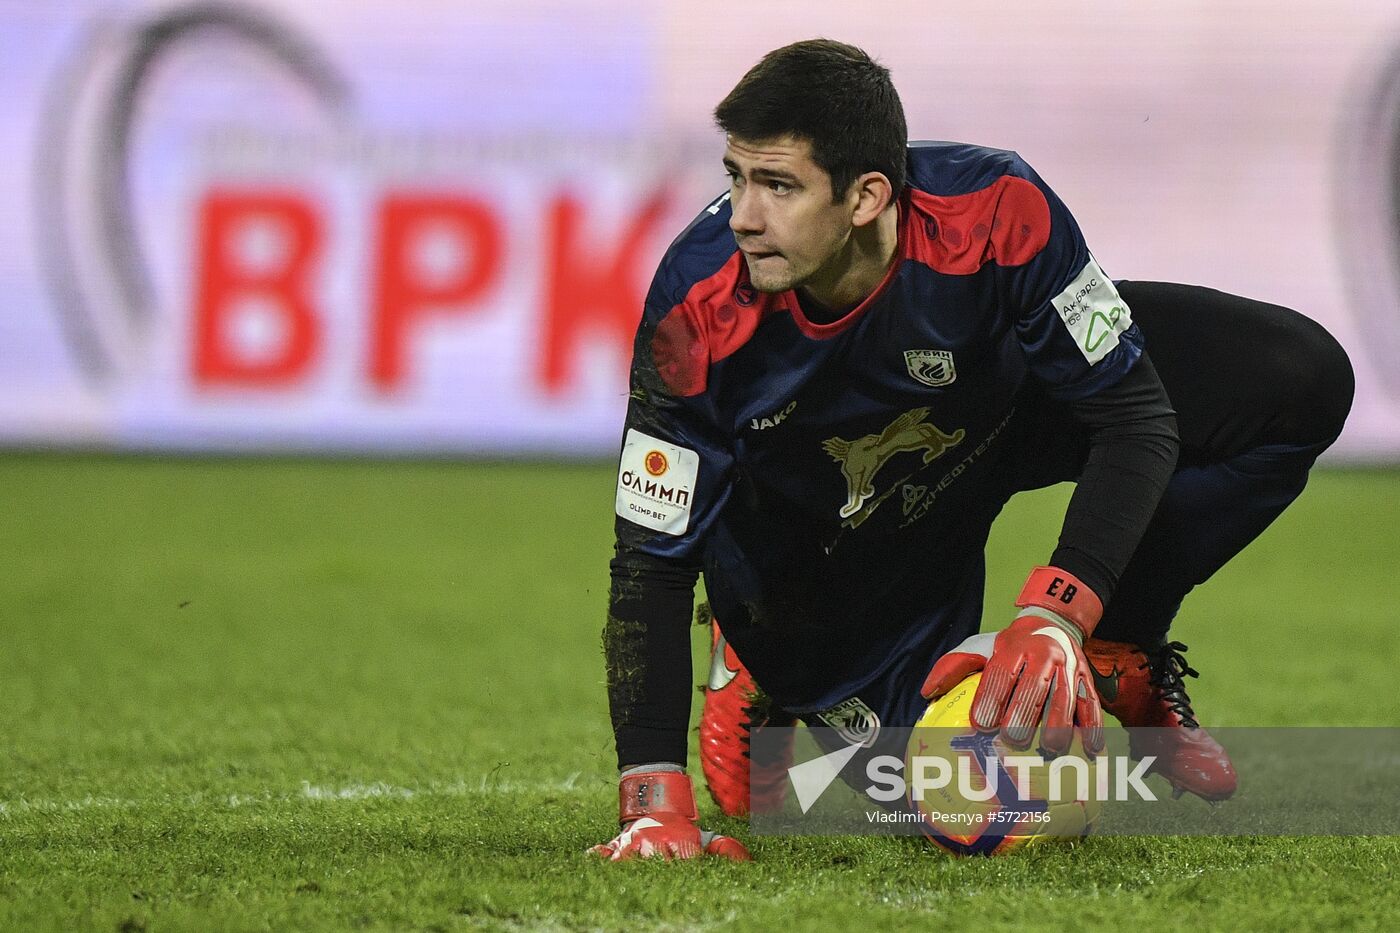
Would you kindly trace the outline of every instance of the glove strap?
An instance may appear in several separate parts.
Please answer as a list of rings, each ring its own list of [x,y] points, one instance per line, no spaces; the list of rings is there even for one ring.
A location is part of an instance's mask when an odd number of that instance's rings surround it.
[[[624,825],[643,817],[661,813],[672,813],[681,815],[694,822],[699,819],[691,779],[687,774],[675,772],[646,772],[622,777],[619,784],[619,822]]]
[[[1103,614],[1103,605],[1098,595],[1070,572],[1051,566],[1041,566],[1033,569],[1015,605],[1021,608],[1038,608],[1054,613],[1073,625],[1085,639],[1091,635]]]

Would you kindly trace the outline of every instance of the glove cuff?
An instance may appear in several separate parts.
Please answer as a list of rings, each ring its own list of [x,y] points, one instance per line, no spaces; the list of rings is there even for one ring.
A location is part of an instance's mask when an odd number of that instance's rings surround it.
[[[643,817],[663,813],[678,814],[694,822],[698,820],[698,816],[692,782],[688,774],[675,772],[646,772],[622,776],[619,785],[619,822],[624,825]]]
[[[1103,605],[1098,595],[1070,572],[1051,566],[1041,566],[1033,569],[1015,605],[1020,608],[1038,608],[1057,614],[1075,627],[1086,640],[1092,634],[1103,613]]]

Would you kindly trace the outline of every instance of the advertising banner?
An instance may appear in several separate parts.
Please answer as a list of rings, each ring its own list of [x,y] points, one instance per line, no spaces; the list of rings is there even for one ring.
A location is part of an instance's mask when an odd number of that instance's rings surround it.
[[[319,451],[570,456],[613,455],[619,449],[631,340],[646,289],[664,247],[726,185],[710,109],[767,49],[820,34],[860,44],[892,69],[915,138],[957,139],[1019,151],[1067,202],[1109,276],[1203,284],[1293,307],[1325,324],[1349,350],[1358,374],[1357,406],[1334,456],[1367,460],[1400,457],[1400,16],[1388,0],[1336,5],[1317,0],[1265,6],[1246,0],[1193,5],[1017,2],[991,9],[896,1],[867,16],[834,1],[748,5],[541,0],[388,3],[365,0],[250,0],[189,3],[120,2],[0,3],[0,150],[7,168],[0,185],[0,445],[182,451]]]

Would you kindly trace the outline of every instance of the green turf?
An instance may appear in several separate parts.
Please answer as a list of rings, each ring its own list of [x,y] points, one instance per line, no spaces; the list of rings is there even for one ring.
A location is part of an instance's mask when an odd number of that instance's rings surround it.
[[[198,462],[12,455],[0,458],[0,929],[263,929],[686,928],[757,929],[1090,927],[1110,929],[1397,928],[1398,839],[1091,839],[1081,846],[990,860],[952,861],[908,839],[751,838],[755,864],[595,864],[581,850],[611,834],[617,804],[599,644],[610,547],[612,480],[608,466],[229,461]],[[1296,508],[1190,601],[1176,629],[1207,676],[1192,689],[1199,710],[1216,724],[1400,724],[1394,668],[1400,649],[1395,590],[1400,472],[1321,472]],[[998,526],[990,560],[989,606],[1008,605],[1028,566],[1048,555],[1065,490],[1020,498]],[[744,835],[743,825],[717,818],[704,801],[708,823]]]

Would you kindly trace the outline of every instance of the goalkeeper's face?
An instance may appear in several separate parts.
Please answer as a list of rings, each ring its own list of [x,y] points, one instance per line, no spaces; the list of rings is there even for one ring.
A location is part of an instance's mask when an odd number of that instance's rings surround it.
[[[807,285],[821,291],[824,284],[841,280],[850,261],[849,248],[858,198],[853,193],[840,200],[833,200],[830,176],[814,162],[809,141],[790,136],[758,141],[743,140],[730,135],[723,160],[731,182],[731,228],[745,260],[752,285],[762,292],[775,293]]]

